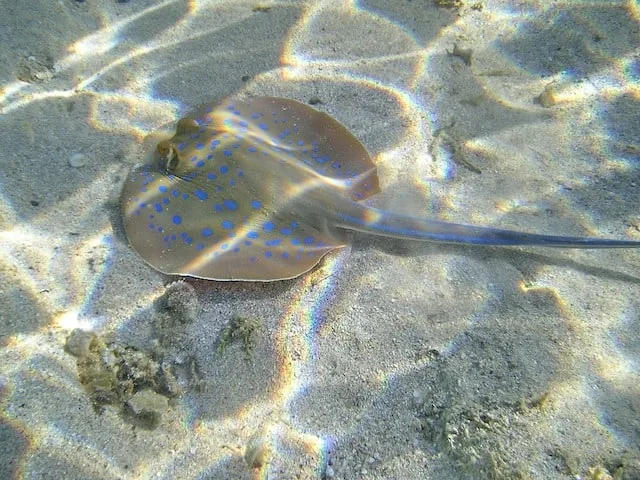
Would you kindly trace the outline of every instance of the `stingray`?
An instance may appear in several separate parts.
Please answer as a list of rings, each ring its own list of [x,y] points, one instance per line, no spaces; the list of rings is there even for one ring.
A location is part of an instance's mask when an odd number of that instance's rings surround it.
[[[245,99],[233,99],[201,107],[194,113],[178,121],[174,136],[153,140],[145,153],[149,162],[133,169],[124,183],[121,200],[125,231],[132,246],[148,264],[162,273],[216,280],[273,281],[294,278],[312,269],[326,253],[349,244],[348,230],[408,239],[476,245],[568,247],[577,248],[640,247],[640,241],[547,235],[443,222],[368,207],[361,202],[380,190],[376,167],[363,144],[337,120],[305,104],[289,99],[270,97]]]

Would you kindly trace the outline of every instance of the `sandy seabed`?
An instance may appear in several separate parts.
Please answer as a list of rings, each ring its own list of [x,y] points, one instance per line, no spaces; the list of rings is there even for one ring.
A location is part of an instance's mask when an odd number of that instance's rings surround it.
[[[591,235],[640,240],[640,9],[635,1],[312,1],[7,1],[0,1],[0,250],[0,478],[50,479],[242,479],[246,478],[429,479],[511,479],[640,478],[640,253],[636,250],[570,250],[464,247],[355,235],[350,246],[328,256],[319,267],[297,279],[272,283],[230,283],[195,280],[180,283],[151,269],[126,242],[118,197],[145,135],[176,120],[194,106],[236,94],[281,96],[312,104],[341,121],[366,146],[378,166],[382,192],[370,200],[372,206],[441,220],[562,235]]]

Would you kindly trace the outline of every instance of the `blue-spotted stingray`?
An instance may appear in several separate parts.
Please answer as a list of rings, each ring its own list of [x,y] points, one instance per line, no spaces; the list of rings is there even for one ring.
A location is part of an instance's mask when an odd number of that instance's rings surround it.
[[[166,274],[229,281],[273,281],[294,278],[310,270],[329,252],[348,245],[348,230],[409,239],[465,244],[509,246],[524,245],[583,248],[640,247],[639,241],[545,235],[475,226],[454,224],[422,218],[417,218],[369,207],[360,202],[380,191],[376,167],[366,149],[342,124],[328,115],[297,101],[272,96],[246,99],[233,99],[202,107],[193,114],[178,120],[174,136],[155,142],[147,154],[152,160],[131,172],[125,182],[121,198],[124,226],[131,246],[154,268]]]

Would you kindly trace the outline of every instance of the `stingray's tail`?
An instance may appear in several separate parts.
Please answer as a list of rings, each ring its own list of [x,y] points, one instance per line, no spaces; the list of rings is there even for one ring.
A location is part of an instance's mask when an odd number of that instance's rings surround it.
[[[592,237],[577,237],[536,234],[485,227],[449,223],[401,215],[381,210],[369,208],[357,203],[353,203],[344,209],[350,212],[336,212],[336,225],[342,228],[386,236],[424,241],[494,246],[518,246],[529,245],[551,247],[582,248],[627,248],[640,247],[640,241],[622,240]]]

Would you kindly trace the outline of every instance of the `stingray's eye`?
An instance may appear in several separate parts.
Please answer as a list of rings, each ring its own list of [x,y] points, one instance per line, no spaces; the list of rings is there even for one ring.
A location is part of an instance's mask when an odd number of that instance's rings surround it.
[[[157,146],[157,151],[160,156],[162,164],[162,168],[163,166],[167,172],[171,172],[175,170],[179,164],[179,160],[176,149],[173,143],[167,140],[160,142]]]
[[[176,130],[176,134],[197,133],[201,128],[198,123],[194,119],[188,118],[181,118],[177,123]]]

